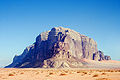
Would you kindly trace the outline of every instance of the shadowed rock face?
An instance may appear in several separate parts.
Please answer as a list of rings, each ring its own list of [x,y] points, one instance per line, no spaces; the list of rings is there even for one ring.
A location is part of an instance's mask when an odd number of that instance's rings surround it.
[[[92,39],[86,36],[79,34],[79,33],[67,28],[59,27],[54,27],[56,28],[52,28],[50,31],[41,33],[38,37],[37,35],[36,41],[33,45],[26,48],[23,53],[19,56],[15,56],[13,60],[13,63],[5,67],[8,67],[28,68],[32,67],[55,68],[67,68],[65,67],[77,68],[83,66],[83,64],[82,59],[85,58],[87,59],[99,61],[104,60],[109,60],[111,59],[110,56],[104,56],[104,54],[100,51],[98,51],[97,47],[97,43]]]
[[[102,51],[97,51],[97,52],[93,54],[93,60],[101,61],[102,60],[111,60],[111,57],[106,55],[104,57],[104,55]]]

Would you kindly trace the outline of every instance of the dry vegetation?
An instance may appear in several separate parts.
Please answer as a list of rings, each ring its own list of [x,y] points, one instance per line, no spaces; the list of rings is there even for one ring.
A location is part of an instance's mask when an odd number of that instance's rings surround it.
[[[87,74],[87,72],[83,72],[83,74]]]
[[[120,80],[120,70],[115,69],[115,70],[110,69],[110,70],[103,69],[99,70],[93,69],[34,69],[30,68],[32,69],[4,69],[0,70],[0,80],[5,80],[3,79],[8,80],[40,80],[38,79],[43,80],[49,80],[47,79],[52,80],[91,80],[89,79],[94,80]],[[12,77],[9,77],[10,76]]]
[[[64,76],[68,74],[65,73],[61,73],[60,76]]]
[[[55,73],[51,72],[50,71],[49,75],[53,75]]]
[[[94,75],[92,76],[94,77],[98,77],[100,75],[96,74]]]
[[[103,73],[100,75],[106,75],[108,73]]]
[[[20,74],[24,74],[22,71]]]
[[[14,76],[14,74],[10,73],[9,76]]]
[[[100,79],[95,79],[98,80],[112,80],[108,78],[98,78]]]
[[[77,73],[81,73],[81,71],[77,71]]]

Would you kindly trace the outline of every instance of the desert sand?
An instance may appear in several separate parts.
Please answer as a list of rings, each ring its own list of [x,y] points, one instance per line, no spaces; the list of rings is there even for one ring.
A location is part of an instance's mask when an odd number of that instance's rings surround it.
[[[0,71],[0,80],[120,80],[120,69],[92,69],[88,68],[90,69],[86,68],[88,69],[49,69],[33,68],[20,68],[22,69],[18,68],[19,69],[15,68],[1,68]]]

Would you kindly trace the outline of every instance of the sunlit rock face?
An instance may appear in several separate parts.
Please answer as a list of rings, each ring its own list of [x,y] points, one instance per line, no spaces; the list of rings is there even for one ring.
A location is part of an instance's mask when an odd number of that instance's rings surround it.
[[[52,28],[50,31],[44,32],[37,36],[36,41],[34,44],[26,48],[23,53],[19,56],[15,56],[13,60],[13,63],[5,67],[10,67],[27,68],[35,67],[48,68],[78,68],[84,65],[82,61],[83,58],[93,60],[99,61],[104,60],[109,60],[111,59],[110,56],[104,56],[104,54],[100,51],[98,51],[97,47],[97,43],[91,38],[88,37],[77,32],[68,28],[58,27],[54,27],[56,28]]]

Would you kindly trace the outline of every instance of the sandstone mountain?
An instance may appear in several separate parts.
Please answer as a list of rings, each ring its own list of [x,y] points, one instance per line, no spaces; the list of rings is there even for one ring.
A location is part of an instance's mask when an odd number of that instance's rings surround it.
[[[44,68],[79,68],[81,67],[86,63],[82,60],[85,59],[93,60],[98,61],[105,60],[109,60],[111,59],[110,56],[105,56],[102,51],[99,51],[97,47],[97,43],[91,38],[88,37],[77,32],[68,28],[58,27],[54,27],[56,28],[52,28],[50,31],[44,32],[37,36],[36,41],[34,44],[26,48],[22,54],[18,56],[15,56],[12,63],[5,67],[23,68],[35,68],[37,67]]]

